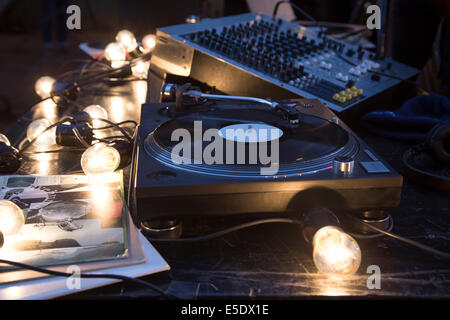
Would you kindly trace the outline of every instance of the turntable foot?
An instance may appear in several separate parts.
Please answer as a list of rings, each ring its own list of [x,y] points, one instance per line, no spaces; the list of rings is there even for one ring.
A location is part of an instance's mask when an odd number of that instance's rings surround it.
[[[182,233],[182,223],[177,220],[149,220],[147,221],[141,222],[141,230],[145,236],[150,238],[165,239],[172,239],[179,238]]]
[[[390,232],[393,228],[393,220],[391,216],[389,215],[384,216],[386,217],[375,218],[369,219],[371,218],[364,218],[360,220],[370,225],[378,228],[384,231]],[[365,235],[371,235],[378,234],[378,232],[371,229],[371,228],[360,223],[356,223],[352,225],[354,226],[353,227],[358,234]]]

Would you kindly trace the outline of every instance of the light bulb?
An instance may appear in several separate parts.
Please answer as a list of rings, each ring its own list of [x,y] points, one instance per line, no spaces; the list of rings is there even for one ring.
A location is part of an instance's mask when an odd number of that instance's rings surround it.
[[[31,122],[27,129],[27,139],[31,142],[33,139],[38,138],[34,142],[35,145],[40,146],[50,146],[56,143],[56,127],[46,131],[44,130],[52,125],[47,119],[41,118]]]
[[[6,236],[14,235],[20,232],[25,222],[25,219],[22,210],[14,203],[10,201],[6,200],[0,200],[0,231]]]
[[[106,110],[102,107],[99,105],[91,105],[82,110],[87,113],[88,113],[91,118],[105,119],[108,120],[108,114]],[[93,120],[92,125],[93,123],[94,128],[97,128],[105,124],[106,126],[106,122],[99,120]]]
[[[151,52],[154,48],[156,44],[156,36],[153,34],[147,34],[142,40],[142,44],[144,48],[144,52],[146,53]]]
[[[10,142],[8,138],[3,134],[0,133],[0,142],[3,142],[5,145],[10,146]]]
[[[138,45],[135,37],[133,33],[128,30],[123,30],[117,33],[115,40],[119,43],[124,47],[127,52],[131,52],[135,50],[136,49]]]
[[[53,86],[56,81],[55,79],[49,76],[43,76],[36,81],[35,86],[35,92],[43,99],[50,97],[53,89]]]
[[[104,143],[100,142],[92,146],[85,150],[81,158],[81,166],[83,170],[86,175],[97,175],[109,173],[113,172],[119,167],[120,161],[120,154],[115,148],[111,147]]]
[[[126,57],[126,50],[123,45],[117,42],[113,42],[113,43],[108,44],[105,49],[105,58],[110,61],[111,61],[112,66],[116,68],[121,66],[125,63]]]
[[[318,230],[315,234],[313,240],[313,259],[316,266],[320,273],[331,274],[353,274],[358,270],[361,260],[361,251],[357,242],[350,236],[337,227],[331,226],[327,226]]]
[[[132,66],[132,74],[136,77],[140,79],[144,79],[147,77],[148,71],[150,64],[149,62],[142,61],[138,61],[137,63]]]

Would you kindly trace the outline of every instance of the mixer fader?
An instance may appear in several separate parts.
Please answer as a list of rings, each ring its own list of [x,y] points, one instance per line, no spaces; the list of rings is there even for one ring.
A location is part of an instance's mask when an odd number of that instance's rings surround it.
[[[328,36],[322,31],[314,31],[295,24],[261,15],[251,14],[204,20],[199,23],[173,26],[159,29],[157,33],[157,44],[152,59],[154,67],[169,73],[191,77],[212,86],[227,94],[283,98],[296,97],[317,98],[334,110],[340,112],[368,101],[373,97],[395,87],[404,81],[415,77],[420,71],[402,64],[385,58],[379,59],[371,52],[362,48]]]

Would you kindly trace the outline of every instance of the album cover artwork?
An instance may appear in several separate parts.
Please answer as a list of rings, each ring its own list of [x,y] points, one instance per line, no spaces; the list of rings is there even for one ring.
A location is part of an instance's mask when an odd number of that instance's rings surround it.
[[[124,201],[122,178],[121,174],[117,173],[102,178],[101,182],[91,182],[87,176],[81,175],[37,176],[0,176],[0,199],[12,201],[21,208],[25,217],[25,223],[18,234],[5,236],[5,242],[0,251],[0,258],[38,266],[64,265],[105,260],[126,258],[128,254],[126,209]]]

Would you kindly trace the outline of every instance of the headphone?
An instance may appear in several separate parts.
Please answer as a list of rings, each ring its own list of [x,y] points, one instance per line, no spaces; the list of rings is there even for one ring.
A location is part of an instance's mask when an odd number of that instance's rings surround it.
[[[405,152],[402,159],[404,171],[404,175],[407,179],[434,189],[450,192],[450,177],[448,168],[450,168],[450,122],[435,125],[430,131],[427,136],[425,142],[412,147]]]
[[[435,125],[428,134],[424,145],[425,149],[434,160],[445,165],[450,165],[450,123],[444,123]]]

